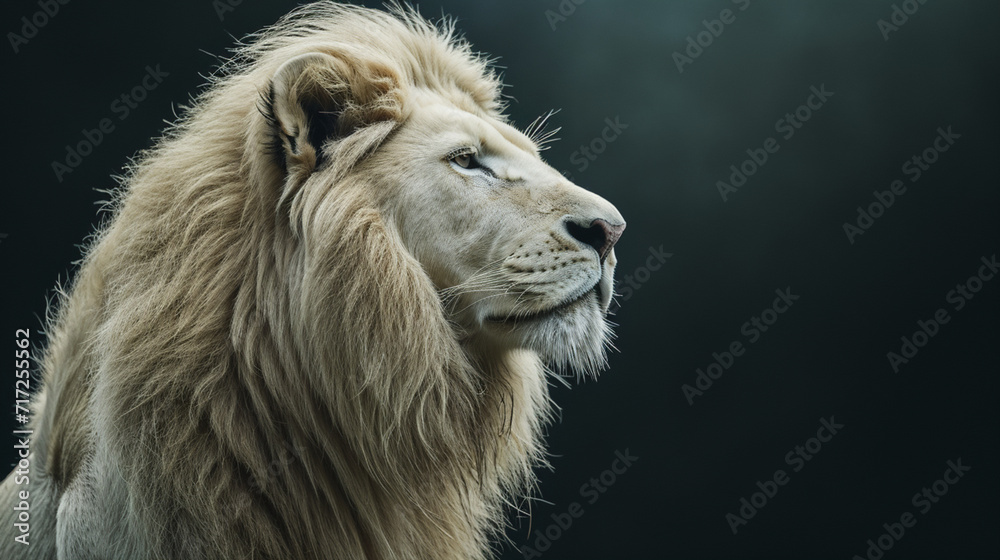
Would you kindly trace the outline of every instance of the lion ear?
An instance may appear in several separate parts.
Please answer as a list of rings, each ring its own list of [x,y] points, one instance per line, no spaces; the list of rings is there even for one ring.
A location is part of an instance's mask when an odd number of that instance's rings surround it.
[[[276,139],[280,144],[289,168],[301,165],[310,170],[316,166],[323,143],[338,133],[338,116],[342,106],[346,87],[337,74],[338,61],[332,56],[320,53],[308,53],[292,58],[280,66],[272,79],[270,94],[270,111]]]

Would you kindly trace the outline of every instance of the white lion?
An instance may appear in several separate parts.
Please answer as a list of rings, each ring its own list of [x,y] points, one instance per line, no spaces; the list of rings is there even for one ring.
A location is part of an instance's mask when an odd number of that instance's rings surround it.
[[[572,184],[540,159],[538,142],[505,122],[498,78],[446,22],[437,28],[406,8],[392,13],[321,3],[299,9],[243,47],[167,136],[138,160],[50,326],[50,340],[42,362],[43,388],[35,399],[30,482],[8,477],[0,488],[1,520],[9,532],[23,491],[30,497],[30,545],[0,541],[0,557],[37,559],[484,559],[502,526],[503,508],[533,485],[532,468],[541,460],[540,427],[550,414],[544,364],[588,374],[604,366],[615,257],[612,248],[624,229],[624,219],[609,202]]]

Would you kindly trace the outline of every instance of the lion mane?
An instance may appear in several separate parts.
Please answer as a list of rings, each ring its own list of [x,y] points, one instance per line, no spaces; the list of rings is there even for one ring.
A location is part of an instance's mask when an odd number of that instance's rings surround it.
[[[302,7],[239,47],[166,135],[133,162],[69,289],[60,299],[48,327],[49,341],[40,364],[43,388],[35,398],[32,449],[33,543],[27,552],[6,540],[0,547],[5,558],[62,558],[276,559],[281,558],[479,559],[489,556],[504,523],[505,510],[534,487],[532,469],[543,461],[539,433],[551,413],[543,363],[534,352],[469,348],[444,312],[438,291],[375,204],[383,193],[355,169],[417,108],[405,101],[416,88],[502,121],[501,82],[487,62],[456,35],[450,22],[431,24],[410,9],[397,7],[389,13],[323,2]],[[327,55],[328,65],[311,68],[296,91],[322,88],[336,107],[310,130],[338,136],[320,152],[295,139],[299,131],[276,131],[273,77],[285,61],[310,52]],[[287,173],[302,172],[328,165],[334,183],[324,194],[288,187]],[[99,517],[99,532],[82,531],[74,519]],[[9,477],[0,494],[5,505],[17,498]],[[284,159],[281,148],[290,148],[297,161]],[[94,497],[100,487],[114,491]]]

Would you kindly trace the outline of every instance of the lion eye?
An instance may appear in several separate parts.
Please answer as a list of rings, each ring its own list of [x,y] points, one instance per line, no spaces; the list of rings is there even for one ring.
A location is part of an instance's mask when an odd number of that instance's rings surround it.
[[[467,170],[476,169],[481,167],[478,161],[473,154],[468,152],[457,154],[451,157],[452,162],[459,167]]]

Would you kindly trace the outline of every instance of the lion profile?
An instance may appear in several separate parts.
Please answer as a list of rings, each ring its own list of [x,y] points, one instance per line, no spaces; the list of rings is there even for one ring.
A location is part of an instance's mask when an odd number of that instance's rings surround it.
[[[497,76],[448,23],[432,24],[407,7],[385,12],[324,2],[301,7],[239,49],[161,142],[137,159],[49,327],[50,339],[41,363],[43,388],[35,398],[30,483],[21,487],[9,476],[0,488],[6,521],[20,491],[31,490],[32,542],[28,548],[5,539],[0,545],[3,558],[202,559],[475,559],[488,557],[502,526],[504,508],[533,486],[532,467],[542,461],[541,428],[549,416],[548,367],[593,374],[604,365],[617,242],[625,222],[612,204],[572,184],[541,160],[536,139],[507,124]]]

